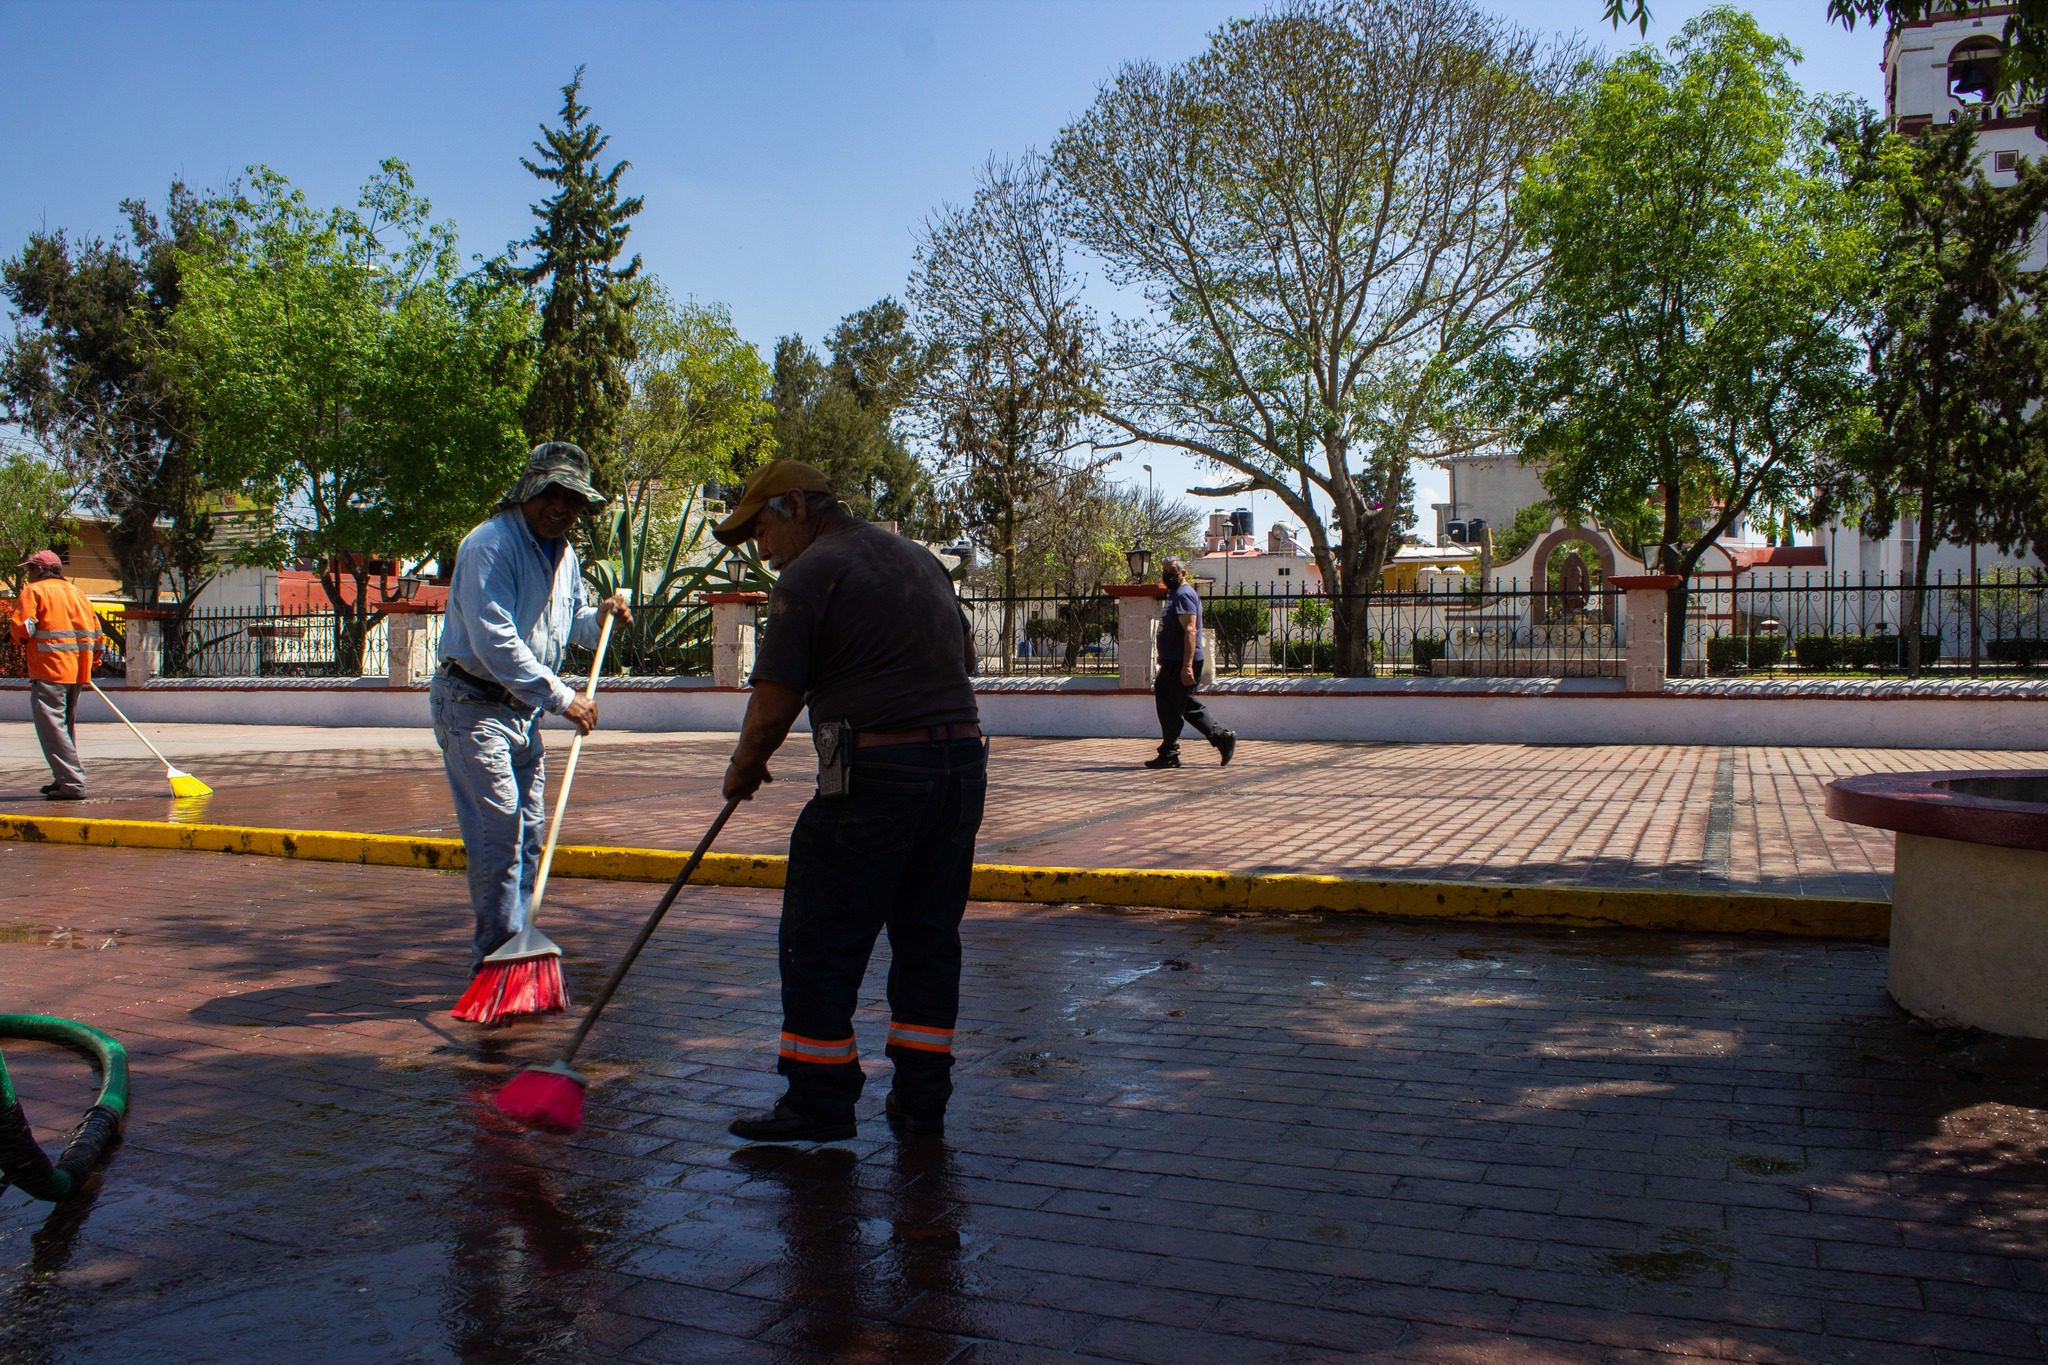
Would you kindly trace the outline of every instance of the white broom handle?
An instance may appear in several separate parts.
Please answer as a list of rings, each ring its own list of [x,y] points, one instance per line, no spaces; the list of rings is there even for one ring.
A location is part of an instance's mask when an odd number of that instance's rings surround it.
[[[532,897],[528,909],[526,927],[531,927],[542,901],[585,734],[580,728],[573,740]],[[584,695],[586,701],[593,700],[615,616],[607,611],[604,617]]]
[[[91,689],[135,735],[156,758],[168,768],[173,766],[155,747],[140,730],[112,701],[89,677],[86,682]]]

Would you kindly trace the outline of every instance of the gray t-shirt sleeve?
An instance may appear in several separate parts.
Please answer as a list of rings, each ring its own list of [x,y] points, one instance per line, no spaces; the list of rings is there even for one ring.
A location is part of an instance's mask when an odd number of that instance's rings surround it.
[[[819,628],[831,584],[819,582],[818,561],[805,556],[782,572],[771,590],[765,626],[749,684],[776,683],[805,693],[813,683]]]
[[[931,552],[886,530],[856,523],[822,536],[777,580],[751,680],[756,683],[771,682],[800,690],[812,710],[812,720],[843,720],[870,732],[889,732],[927,725],[975,721],[978,709],[966,670],[963,609],[943,569]]]

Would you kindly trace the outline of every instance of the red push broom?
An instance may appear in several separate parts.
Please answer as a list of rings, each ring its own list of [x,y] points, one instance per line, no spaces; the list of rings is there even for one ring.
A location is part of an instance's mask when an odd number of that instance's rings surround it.
[[[567,1047],[556,1061],[524,1069],[497,1092],[493,1102],[501,1112],[523,1124],[571,1134],[581,1128],[586,1080],[570,1065],[586,1038],[638,956],[736,808],[739,797],[727,801],[580,1022]]]
[[[522,930],[487,957],[452,1012],[454,1018],[489,1026],[515,1015],[561,1012],[570,1004],[561,971],[561,948],[537,929],[536,924],[585,735],[580,728],[571,745],[553,818]],[[593,699],[615,617],[605,614],[584,695],[585,700]]]

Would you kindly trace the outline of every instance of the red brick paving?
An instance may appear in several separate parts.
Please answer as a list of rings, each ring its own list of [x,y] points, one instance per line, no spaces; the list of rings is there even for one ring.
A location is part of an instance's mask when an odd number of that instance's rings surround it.
[[[881,1121],[879,962],[859,1026],[873,1076],[859,1140],[828,1149],[741,1148],[722,1125],[774,1095],[773,894],[691,889],[588,1048],[589,1127],[573,1140],[518,1134],[481,1103],[508,1071],[560,1045],[563,1019],[484,1034],[447,1018],[467,949],[461,879],[443,874],[214,856],[0,844],[3,1007],[84,1018],[127,1042],[136,1077],[130,1130],[91,1201],[59,1209],[0,1194],[0,1359],[317,1360],[1122,1361],[1991,1361],[2048,1355],[2048,1047],[1920,1027],[1885,998],[1879,947],[978,904],[971,909],[959,1097],[943,1142],[900,1145]],[[1229,772],[1134,773],[1125,743],[1003,740],[984,858],[1800,889],[1883,885],[1889,838],[1825,822],[1811,796],[1824,776],[1882,766],[2008,767],[2022,755],[1249,745]],[[433,754],[404,746],[191,757],[218,792],[207,819],[382,830],[446,824]],[[570,838],[686,845],[701,827],[724,742],[691,736],[592,747]],[[549,922],[586,994],[654,901],[652,887],[557,881]],[[53,1048],[6,1045],[31,1120],[50,1146],[92,1096],[89,1069]],[[160,770],[104,762],[89,811],[161,815]],[[775,850],[801,792],[789,781],[736,821],[727,848]]]
[[[1314,744],[1246,741],[1228,771],[1205,765],[1156,774],[1136,766],[1149,750],[1135,741],[1006,738],[995,740],[991,803],[979,850],[983,862],[1062,866],[1192,868],[1665,889],[1712,889],[1884,899],[1889,893],[1892,835],[1827,819],[1821,807],[1824,784],[1834,777],[1878,771],[2039,767],[2041,755],[2021,752],[1738,747]],[[455,835],[438,756],[425,732],[376,731],[370,745],[351,745],[348,731],[246,727],[225,731],[198,726],[156,726],[171,755],[217,789],[209,800],[174,808],[158,765],[122,754],[117,735],[96,734],[87,754],[95,800],[62,809],[64,815]],[[586,749],[563,837],[571,843],[689,848],[715,812],[730,735],[600,733]],[[785,776],[737,814],[720,840],[723,851],[779,853],[808,786],[800,735],[776,770]],[[34,790],[47,776],[30,740],[0,733],[0,811],[49,811]],[[251,747],[250,736],[274,736],[274,750]]]

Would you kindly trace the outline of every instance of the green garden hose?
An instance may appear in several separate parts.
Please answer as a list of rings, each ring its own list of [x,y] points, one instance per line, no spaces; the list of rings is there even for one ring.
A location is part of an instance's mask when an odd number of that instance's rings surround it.
[[[126,1114],[128,1081],[125,1049],[113,1036],[78,1022],[43,1015],[0,1015],[0,1037],[53,1042],[92,1055],[103,1079],[98,1099],[70,1135],[60,1158],[53,1164],[37,1142],[23,1113],[3,1061],[0,1057],[0,1190],[11,1184],[38,1199],[57,1201],[74,1194],[119,1135]]]

